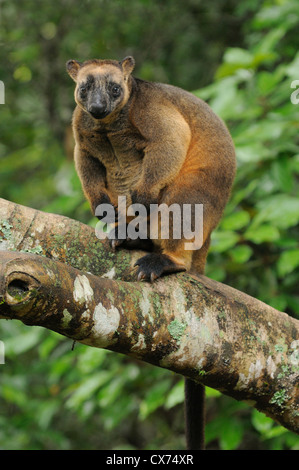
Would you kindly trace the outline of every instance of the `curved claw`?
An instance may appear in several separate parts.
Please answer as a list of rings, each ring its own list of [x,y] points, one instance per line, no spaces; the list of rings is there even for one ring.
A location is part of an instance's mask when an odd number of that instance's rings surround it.
[[[113,251],[115,251],[116,247],[115,240],[110,240],[110,246]]]
[[[110,245],[113,251],[115,251],[117,247],[119,247],[123,242],[123,240],[113,239],[111,240],[110,241]]]
[[[108,235],[110,247],[111,247],[113,251],[114,251],[126,241],[126,240],[122,238],[118,238],[118,227],[116,227],[111,230]]]
[[[152,283],[159,277],[156,273],[152,272],[150,276],[150,280]]]
[[[168,274],[183,271],[185,270],[185,267],[177,264],[166,255],[164,254],[151,253],[146,255],[139,259],[135,262],[134,266],[138,266],[137,277],[138,281],[144,280],[148,281],[152,283],[158,278],[164,274]]]
[[[145,279],[146,276],[144,272],[140,271],[138,274],[137,279],[138,282],[143,281],[141,280]]]

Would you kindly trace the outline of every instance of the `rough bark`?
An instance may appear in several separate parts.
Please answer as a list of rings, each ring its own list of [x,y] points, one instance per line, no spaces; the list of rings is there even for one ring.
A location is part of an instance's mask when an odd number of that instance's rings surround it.
[[[0,318],[16,318],[27,324],[46,327],[90,346],[110,349],[176,372],[240,400],[246,400],[293,432],[299,433],[299,321],[239,291],[202,276],[196,277],[186,273],[164,277],[153,284],[135,282],[133,265],[141,253],[122,250],[112,253],[107,243],[97,239],[93,228],[67,218],[37,211],[5,201],[0,200],[0,276]]]

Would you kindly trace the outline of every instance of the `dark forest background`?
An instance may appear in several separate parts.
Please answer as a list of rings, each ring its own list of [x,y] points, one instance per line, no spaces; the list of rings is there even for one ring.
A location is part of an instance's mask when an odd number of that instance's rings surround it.
[[[23,0],[1,0],[0,5],[0,78],[5,84],[5,104],[0,105],[0,197],[41,210],[63,214],[89,224],[95,224],[83,195],[72,161],[73,142],[70,125],[74,105],[73,94],[74,84],[65,71],[65,62],[70,59],[110,58],[120,60],[129,54],[136,58],[135,75],[144,79],[169,83],[185,88],[206,100],[225,121],[234,138],[238,161],[238,170],[233,192],[222,222],[214,234],[208,262],[207,275],[247,293],[295,317],[299,317],[299,248],[298,244],[299,200],[299,104],[291,102],[292,82],[299,79],[298,0],[214,0],[130,0],[63,0],[59,2]],[[184,449],[183,408],[183,381],[179,376],[104,350],[96,350],[76,343],[74,351],[70,340],[38,327],[27,327],[16,322],[0,322],[0,338],[5,344],[5,365],[0,365],[0,449]],[[208,449],[299,449],[299,438],[249,406],[208,389],[206,438]]]

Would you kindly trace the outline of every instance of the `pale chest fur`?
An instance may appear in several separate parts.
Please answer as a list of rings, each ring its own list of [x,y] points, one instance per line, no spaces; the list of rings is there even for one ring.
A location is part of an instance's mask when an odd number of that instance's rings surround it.
[[[116,196],[121,195],[129,195],[139,181],[141,175],[143,158],[143,151],[145,147],[145,142],[141,135],[134,129],[124,130],[120,129],[104,132],[101,130],[95,130],[84,133],[81,136],[83,145],[93,157],[99,159],[106,169],[106,175],[107,187],[112,194]]]

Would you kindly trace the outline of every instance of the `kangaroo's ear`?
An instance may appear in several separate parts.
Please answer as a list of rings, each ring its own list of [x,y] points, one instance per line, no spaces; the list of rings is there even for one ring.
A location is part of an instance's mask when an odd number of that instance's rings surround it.
[[[66,64],[66,69],[68,73],[75,82],[76,82],[78,72],[82,65],[83,64],[75,60],[69,60]]]
[[[124,58],[120,63],[122,67],[125,78],[127,78],[132,72],[135,66],[135,61],[133,57],[131,56],[127,56],[129,57]]]

